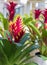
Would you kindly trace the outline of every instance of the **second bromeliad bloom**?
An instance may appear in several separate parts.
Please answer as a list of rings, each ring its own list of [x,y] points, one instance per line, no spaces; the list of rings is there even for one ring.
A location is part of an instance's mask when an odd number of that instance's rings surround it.
[[[10,4],[6,4],[7,8],[9,12],[9,21],[12,21],[15,14],[15,8],[17,5],[17,3],[11,2],[8,3]]]

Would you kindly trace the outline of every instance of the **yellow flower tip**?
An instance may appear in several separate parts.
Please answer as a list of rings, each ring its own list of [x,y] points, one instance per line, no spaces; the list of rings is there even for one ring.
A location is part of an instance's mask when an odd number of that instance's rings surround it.
[[[18,39],[18,36],[16,36],[16,39]]]
[[[12,20],[9,24],[10,25],[14,24],[13,23]]]
[[[20,34],[22,31],[23,30],[20,30]]]
[[[20,17],[22,21],[22,17],[20,15],[16,15],[14,18],[13,22],[16,22],[17,18]]]
[[[18,36],[20,36],[20,33],[18,33]]]

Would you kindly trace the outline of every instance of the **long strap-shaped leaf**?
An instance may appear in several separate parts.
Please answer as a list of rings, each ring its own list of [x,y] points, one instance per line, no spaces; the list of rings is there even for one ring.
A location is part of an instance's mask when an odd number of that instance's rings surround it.
[[[4,36],[3,29],[0,27],[0,33],[2,36],[3,38]]]
[[[2,43],[3,44],[1,40],[0,41],[0,51],[4,57],[3,59],[7,60],[4,62],[8,64],[5,65],[9,64],[8,59],[2,47]]]
[[[36,32],[39,38],[41,37],[41,35],[38,29],[30,22],[29,21],[28,26],[29,26]]]
[[[23,53],[20,58],[21,59],[22,59],[26,56],[32,51],[35,49],[39,48],[40,47],[36,45],[32,45],[29,47],[24,51],[23,52]]]
[[[20,60],[21,60],[25,57],[32,51],[33,51],[33,50],[38,48],[39,47],[35,45],[31,45],[24,50],[24,51],[19,54],[19,56],[13,61],[15,62],[19,64],[21,63]],[[16,61],[16,59],[17,59],[17,60]],[[22,62],[23,62],[23,61],[22,60]],[[20,63],[18,63],[18,62],[19,62]]]
[[[2,23],[5,30],[8,30],[8,20],[5,18],[4,17],[2,13],[0,13],[0,20]]]
[[[6,65],[13,65],[13,63],[12,64],[10,63],[10,60],[9,60],[11,57],[12,56],[11,54],[12,54],[11,52],[12,52],[10,49],[12,49],[14,51],[13,48],[16,49],[16,48],[14,48],[15,47],[15,45],[9,43],[9,41],[7,39],[0,38],[0,48],[1,48],[1,51],[4,57],[5,57],[5,62],[7,62]],[[9,53],[7,54],[7,52]],[[12,48],[13,45],[13,48]],[[9,55],[9,58],[8,58]],[[8,51],[6,52],[6,51]],[[10,52],[10,53],[9,52]],[[10,53],[11,53],[11,54]],[[14,53],[13,53],[14,54]],[[11,56],[10,55],[11,55]],[[14,56],[14,55],[13,55]],[[3,59],[4,59],[4,58]]]

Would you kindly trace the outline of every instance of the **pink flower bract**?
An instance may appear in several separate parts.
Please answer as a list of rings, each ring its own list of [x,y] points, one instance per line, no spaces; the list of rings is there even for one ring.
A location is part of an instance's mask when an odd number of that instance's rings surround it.
[[[9,26],[11,30],[10,31],[10,32],[13,36],[15,42],[19,42],[22,37],[24,34],[23,25],[22,20],[20,16],[18,16],[15,22]]]
[[[9,21],[12,21],[15,13],[15,5],[16,7],[17,3],[12,2],[8,2],[10,3],[5,5],[7,5],[7,8],[9,12]]]
[[[41,12],[41,10],[39,9],[37,10],[35,10],[35,19],[38,19]]]

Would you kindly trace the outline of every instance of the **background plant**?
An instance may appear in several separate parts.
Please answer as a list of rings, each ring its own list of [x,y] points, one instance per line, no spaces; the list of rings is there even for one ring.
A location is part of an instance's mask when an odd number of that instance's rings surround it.
[[[40,47],[39,48],[41,55],[47,56],[47,50],[46,52],[47,48],[47,26],[45,24],[43,15],[41,14],[39,19],[34,19],[34,16],[32,14],[29,16],[27,15],[23,17],[23,21],[24,23],[28,28],[30,33],[31,41],[32,43],[33,41],[36,45],[36,42]],[[36,25],[36,23],[37,23],[37,24]],[[41,24],[41,25],[40,26],[40,24]],[[46,27],[45,28],[45,26],[46,26]]]

